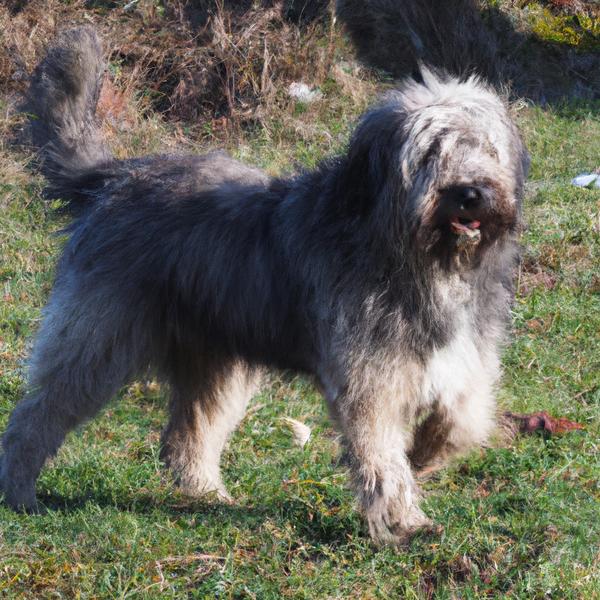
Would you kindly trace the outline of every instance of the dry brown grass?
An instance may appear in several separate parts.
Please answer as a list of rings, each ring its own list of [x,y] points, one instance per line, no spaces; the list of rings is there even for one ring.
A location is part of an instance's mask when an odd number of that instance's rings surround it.
[[[0,209],[6,207],[21,187],[25,187],[31,181],[31,175],[26,167],[29,156],[23,153],[16,153],[10,144],[15,128],[19,127],[23,120],[23,116],[15,114],[7,103],[0,100]]]
[[[265,0],[261,2],[246,0],[174,0],[164,4],[169,10],[159,11],[154,0],[139,0],[129,11],[106,0],[73,0],[68,4],[58,0],[22,0],[20,8],[0,2],[0,106],[5,113],[0,126],[7,136],[12,135],[19,101],[30,74],[58,30],[92,22],[102,36],[109,65],[98,104],[98,114],[104,133],[116,158],[181,150],[200,153],[216,145],[227,148],[234,156],[268,169],[272,175],[290,169],[290,163],[312,165],[316,156],[336,153],[345,142],[352,123],[382,86],[380,78],[354,60],[352,52],[332,17],[330,0],[311,2],[312,13],[292,12],[290,8],[308,6],[305,0]],[[320,89],[322,99],[306,105],[290,97],[287,88],[296,80]]]
[[[260,121],[285,99],[281,93],[291,81],[301,80],[310,85],[321,85],[330,74],[339,38],[328,1],[319,2],[309,19],[290,12],[291,3],[281,1],[256,3],[218,0],[194,3],[178,0],[165,4],[167,8],[161,9],[152,0],[140,0],[126,8],[107,2],[73,1],[67,4],[57,0],[22,0],[0,5],[0,85],[4,93],[15,95],[23,91],[28,75],[38,61],[43,50],[59,29],[91,22],[101,31],[110,63],[111,81],[105,85],[100,108],[102,116],[131,125],[139,112],[157,111],[171,120],[210,122],[210,130],[234,128],[248,122]]]

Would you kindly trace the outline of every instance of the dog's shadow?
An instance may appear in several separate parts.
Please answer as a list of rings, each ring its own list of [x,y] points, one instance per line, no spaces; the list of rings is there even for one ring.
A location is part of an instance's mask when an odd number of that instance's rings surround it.
[[[115,498],[112,494],[97,490],[67,496],[43,490],[38,494],[38,507],[37,514],[60,513],[68,514],[94,507],[104,511],[115,510],[122,512],[148,516],[175,518],[184,516],[193,517],[207,526],[233,525],[257,532],[267,520],[283,528],[291,526],[302,541],[311,545],[324,544],[338,546],[348,543],[350,537],[365,535],[362,523],[354,511],[344,511],[344,514],[322,514],[298,498],[276,498],[263,505],[246,502],[222,502],[213,497],[191,498],[176,492],[166,497],[149,491],[141,490]]]

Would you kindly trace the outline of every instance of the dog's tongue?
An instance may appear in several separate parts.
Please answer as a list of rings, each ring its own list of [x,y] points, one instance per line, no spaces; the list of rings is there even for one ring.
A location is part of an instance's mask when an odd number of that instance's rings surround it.
[[[476,220],[471,221],[467,223],[461,223],[458,217],[453,217],[450,223],[451,227],[455,233],[460,234],[475,235],[479,232],[480,222]]]

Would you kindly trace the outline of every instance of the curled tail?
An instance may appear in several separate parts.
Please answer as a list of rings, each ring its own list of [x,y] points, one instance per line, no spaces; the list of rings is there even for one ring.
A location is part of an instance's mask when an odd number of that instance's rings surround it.
[[[46,192],[49,197],[60,197],[76,205],[82,200],[81,178],[96,167],[111,161],[112,157],[97,125],[95,114],[105,67],[100,39],[91,27],[82,27],[63,32],[34,72],[26,100],[25,109],[29,113],[32,141],[39,151],[40,167],[48,182]]]

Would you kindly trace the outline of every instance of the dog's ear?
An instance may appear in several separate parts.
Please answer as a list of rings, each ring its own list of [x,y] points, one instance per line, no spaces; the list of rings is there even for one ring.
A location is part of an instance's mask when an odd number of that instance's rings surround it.
[[[402,184],[400,153],[404,137],[403,126],[405,115],[398,105],[388,103],[373,108],[362,117],[350,141],[347,154],[342,160],[340,176],[337,183],[337,195],[342,206],[349,214],[365,216],[375,209],[378,204],[391,196],[395,197],[401,192]]]

